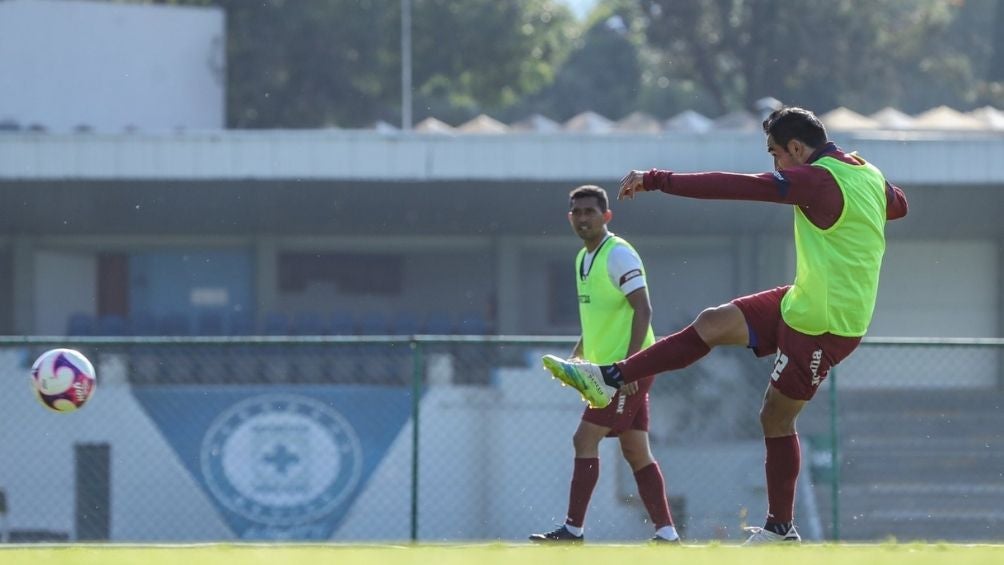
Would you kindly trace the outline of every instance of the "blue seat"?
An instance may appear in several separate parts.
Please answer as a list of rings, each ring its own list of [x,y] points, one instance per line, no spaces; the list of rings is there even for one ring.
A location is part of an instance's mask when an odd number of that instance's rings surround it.
[[[472,335],[485,335],[489,333],[489,326],[484,316],[476,312],[466,312],[461,315],[458,327],[458,333]]]
[[[270,312],[265,315],[263,322],[263,334],[277,336],[288,335],[290,326],[288,317],[285,313],[279,312]]]
[[[391,326],[392,332],[397,335],[411,335],[420,333],[421,325],[418,317],[414,312],[406,311],[399,311],[394,314]]]
[[[383,335],[388,334],[390,330],[390,326],[387,319],[383,313],[374,311],[363,314],[360,319],[358,330],[360,334],[367,335]]]
[[[255,335],[255,326],[253,318],[250,314],[244,311],[236,311],[229,314],[229,335],[242,336]]]
[[[354,335],[356,332],[355,323],[351,312],[337,311],[331,314],[331,325],[330,330],[333,335]]]
[[[129,331],[131,335],[138,336],[150,336],[157,335],[158,332],[156,319],[150,312],[142,311],[131,314],[129,318]]]
[[[330,333],[330,327],[322,315],[314,311],[303,311],[295,313],[292,320],[291,331],[292,335],[326,335]]]
[[[448,312],[437,311],[429,314],[425,324],[425,333],[436,335],[449,335],[454,333],[454,326],[451,318]]]
[[[225,334],[225,320],[224,313],[218,309],[211,309],[207,310],[202,310],[198,312],[196,320],[196,331],[198,335],[205,336],[220,336]]]
[[[70,336],[88,336],[94,334],[96,322],[93,315],[81,312],[77,312],[70,315],[67,321],[67,326],[66,333]]]
[[[191,328],[188,316],[179,312],[164,314],[157,320],[157,331],[159,335],[170,336],[186,336],[191,334]]]
[[[122,316],[116,315],[101,315],[97,321],[96,334],[103,336],[124,336],[127,332],[127,322]]]

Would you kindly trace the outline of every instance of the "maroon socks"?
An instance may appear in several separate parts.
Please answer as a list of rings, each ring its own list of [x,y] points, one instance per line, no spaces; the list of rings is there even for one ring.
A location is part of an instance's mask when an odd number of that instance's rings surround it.
[[[708,354],[710,349],[692,325],[681,331],[661,339],[649,347],[616,364],[624,383],[630,382],[666,371],[684,368]]]
[[[793,520],[796,485],[800,464],[800,455],[798,434],[782,437],[766,438],[766,461],[765,466],[768,497],[768,513],[767,522],[784,524],[789,523]]]
[[[577,528],[583,527],[585,517],[588,505],[599,476],[599,458],[575,458],[572,478],[570,488],[569,503],[566,523]]]
[[[640,496],[656,529],[666,526],[672,526],[673,522],[665,492],[665,482],[658,463],[653,463],[635,472],[634,475]]]

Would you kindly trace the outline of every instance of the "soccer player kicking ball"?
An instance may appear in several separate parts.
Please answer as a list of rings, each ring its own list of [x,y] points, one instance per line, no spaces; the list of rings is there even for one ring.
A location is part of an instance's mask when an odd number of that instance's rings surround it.
[[[585,242],[575,262],[582,335],[572,351],[572,359],[584,359],[599,363],[610,363],[624,358],[656,342],[650,325],[651,309],[643,266],[639,256],[627,241],[609,232],[606,225],[612,217],[605,190],[595,186],[581,186],[570,193],[569,220],[574,231]],[[649,412],[648,391],[655,377],[648,376],[637,379],[604,399],[603,403],[591,403],[585,410],[573,439],[575,455],[566,522],[552,532],[530,535],[531,542],[582,542],[586,511],[599,475],[599,442],[605,437],[618,437],[624,457],[633,470],[640,496],[656,529],[652,543],[678,543],[679,537],[672,520],[666,496],[663,476],[650,451],[648,432]],[[574,373],[554,375],[575,388],[582,389]]]
[[[795,491],[801,456],[794,422],[805,404],[811,399],[830,369],[856,349],[872,318],[885,244],[885,221],[905,217],[908,207],[903,191],[887,182],[880,170],[853,153],[846,153],[828,140],[824,126],[812,112],[791,106],[773,112],[763,123],[768,151],[773,158],[775,171],[756,175],[716,172],[681,174],[666,170],[630,171],[621,181],[619,199],[632,199],[637,193],[655,191],[695,198],[762,201],[793,205],[797,273],[793,284],[734,299],[729,303],[703,310],[691,325],[618,363],[592,364],[546,356],[543,365],[555,375],[578,389],[584,398],[597,407],[605,406],[616,390],[646,376],[686,367],[720,345],[746,345],[758,356],[777,355],[760,413],[766,446],[767,518],[763,528],[751,528],[747,544],[801,540],[793,523]]]

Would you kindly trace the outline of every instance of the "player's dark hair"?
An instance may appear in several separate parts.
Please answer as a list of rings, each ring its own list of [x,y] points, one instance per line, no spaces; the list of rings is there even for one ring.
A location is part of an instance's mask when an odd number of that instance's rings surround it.
[[[798,140],[813,148],[818,148],[827,142],[827,134],[824,126],[817,116],[811,111],[797,107],[784,107],[772,112],[763,122],[763,130],[779,146],[786,147],[789,142],[794,139]]]
[[[569,197],[569,205],[570,209],[574,205],[574,201],[581,198],[592,197],[596,198],[601,212],[606,212],[608,208],[608,199],[606,191],[602,188],[594,185],[584,185],[576,188],[571,191]]]

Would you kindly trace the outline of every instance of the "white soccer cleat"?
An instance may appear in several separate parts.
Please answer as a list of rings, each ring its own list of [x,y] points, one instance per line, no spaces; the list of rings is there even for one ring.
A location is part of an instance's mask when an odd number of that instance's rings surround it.
[[[751,534],[747,540],[742,545],[760,545],[781,542],[800,542],[802,539],[793,525],[786,534],[782,535],[760,527],[746,527],[745,530]]]

